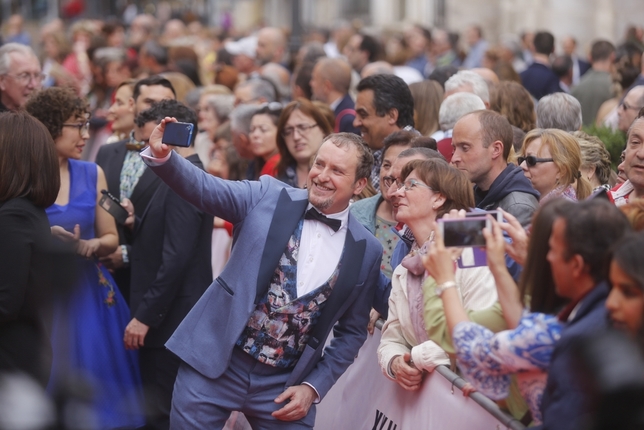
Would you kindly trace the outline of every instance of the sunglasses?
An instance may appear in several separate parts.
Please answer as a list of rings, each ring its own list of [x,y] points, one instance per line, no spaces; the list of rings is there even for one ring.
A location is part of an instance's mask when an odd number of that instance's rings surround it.
[[[551,158],[539,158],[532,155],[531,155],[524,157],[520,156],[517,158],[518,164],[519,165],[523,164],[524,161],[528,167],[532,167],[536,166],[537,163],[550,162],[551,162],[555,161]]]

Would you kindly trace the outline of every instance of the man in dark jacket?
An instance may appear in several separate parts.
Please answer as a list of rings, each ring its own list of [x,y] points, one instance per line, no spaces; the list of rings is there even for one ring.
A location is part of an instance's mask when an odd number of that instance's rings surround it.
[[[534,38],[534,46],[535,50],[534,57],[534,62],[524,71],[520,74],[521,82],[534,98],[538,100],[546,95],[562,91],[559,81],[559,77],[552,71],[550,61],[550,56],[554,51],[554,36],[548,32],[537,32]]]
[[[454,151],[451,162],[459,169],[465,172],[469,179],[474,185],[476,207],[484,210],[503,209],[516,217],[523,226],[530,224],[532,216],[538,205],[539,194],[524,175],[522,169],[507,162],[513,139],[512,127],[505,117],[493,111],[487,110],[479,110],[463,116],[455,125],[453,131],[452,144]]]
[[[213,216],[203,212],[181,198],[165,184],[161,183],[147,205],[135,219],[131,256],[131,287],[130,306],[132,319],[126,328],[124,338],[126,349],[139,349],[139,359],[145,398],[147,429],[168,429],[173,386],[181,360],[163,346],[212,281],[211,254],[211,239]],[[176,100],[162,100],[138,115],[135,121],[142,140],[147,140],[158,123],[167,116],[173,116],[179,121],[197,124],[196,113]],[[175,149],[177,153],[203,170],[193,146]]]
[[[547,258],[550,264],[557,294],[570,300],[569,305],[559,314],[559,318],[564,324],[560,339],[556,342],[548,370],[548,378],[541,405],[543,423],[541,428],[551,430],[570,430],[584,428],[596,407],[592,402],[585,381],[580,380],[580,374],[575,371],[575,343],[585,338],[591,337],[608,328],[608,317],[605,303],[611,288],[607,280],[610,261],[610,251],[615,243],[631,228],[626,218],[614,205],[600,198],[576,203],[570,203],[563,206],[554,222],[549,242],[550,248]]]

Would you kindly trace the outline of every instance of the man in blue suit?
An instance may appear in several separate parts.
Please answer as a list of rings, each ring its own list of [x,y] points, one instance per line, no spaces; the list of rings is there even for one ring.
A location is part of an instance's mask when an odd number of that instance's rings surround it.
[[[373,161],[370,150],[360,137],[349,133],[332,134],[325,139],[316,156],[308,178],[308,190],[291,188],[266,175],[258,181],[225,181],[202,172],[171,152],[171,148],[161,142],[166,122],[174,119],[166,118],[151,135],[149,149],[142,154],[154,172],[178,194],[201,210],[228,220],[234,224],[234,243],[229,262],[165,345],[183,361],[175,384],[170,428],[183,429],[222,428],[231,411],[240,410],[255,428],[312,429],[315,421],[315,408],[310,407],[322,398],[351,363],[365,339],[370,307],[378,280],[382,249],[377,240],[348,213],[350,199],[361,192],[367,183]],[[326,348],[325,341],[333,327],[334,338]]]
[[[585,338],[590,338],[607,329],[609,324],[605,303],[610,290],[608,273],[613,245],[631,228],[625,216],[614,205],[603,199],[594,199],[562,206],[552,227],[547,258],[550,264],[557,295],[571,300],[568,306],[560,312],[559,318],[565,325],[554,348],[548,370],[548,377],[541,403],[543,426],[533,428],[552,430],[573,430],[583,428],[592,416],[594,406],[586,383],[580,379],[580,375],[576,370],[575,344]]]

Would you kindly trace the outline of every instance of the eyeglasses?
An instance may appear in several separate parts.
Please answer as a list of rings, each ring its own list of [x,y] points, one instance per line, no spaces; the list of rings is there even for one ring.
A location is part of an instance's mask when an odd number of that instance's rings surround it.
[[[90,124],[88,120],[87,122],[81,123],[64,123],[61,125],[69,127],[74,127],[78,129],[80,134],[84,134],[89,133]]]
[[[280,114],[283,107],[281,103],[277,102],[267,102],[269,103],[264,103],[260,105],[259,106],[260,110],[256,113],[269,113],[278,115]]]
[[[624,110],[632,110],[639,111],[641,108],[642,107],[630,106],[625,102],[620,103],[620,107]]]
[[[21,84],[26,85],[32,80],[37,84],[41,83],[46,77],[46,75],[41,73],[32,73],[24,72],[17,75],[6,74],[6,76],[12,77],[13,79]]]
[[[539,158],[532,155],[530,155],[525,157],[519,156],[517,159],[519,165],[523,164],[525,161],[528,167],[532,167],[536,166],[537,163],[550,162],[551,162],[555,161],[551,158]]]
[[[285,127],[282,132],[282,136],[286,138],[291,136],[294,135],[295,131],[299,132],[300,136],[305,134],[311,129],[318,126],[318,124],[309,124],[311,125],[303,124],[299,124],[294,127]]]
[[[402,186],[406,192],[411,190],[417,187],[424,188],[433,191],[433,188],[421,182],[414,179],[409,179],[402,183],[396,181],[396,184],[399,190]]]

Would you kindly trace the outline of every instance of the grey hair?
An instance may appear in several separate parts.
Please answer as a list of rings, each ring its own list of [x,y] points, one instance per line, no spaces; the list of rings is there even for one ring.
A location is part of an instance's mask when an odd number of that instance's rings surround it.
[[[276,88],[273,83],[269,81],[265,78],[254,78],[244,82],[238,85],[241,87],[249,86],[251,88],[252,96],[253,100],[264,98],[266,102],[273,102],[277,100]]]
[[[485,105],[482,99],[478,96],[474,94],[466,92],[460,92],[448,96],[441,104],[439,111],[439,125],[443,131],[453,129],[456,123],[462,116],[475,111],[485,109]]]
[[[230,116],[234,108],[235,96],[233,95],[213,94],[206,97],[206,101],[207,105],[211,107],[215,112],[220,122],[225,122]]]
[[[247,135],[250,133],[250,126],[252,118],[255,114],[257,112],[261,109],[260,105],[245,104],[241,104],[234,109],[229,115],[231,124],[231,131],[241,133]]]
[[[558,129],[569,132],[573,132],[579,130],[582,124],[582,112],[580,102],[573,96],[563,92],[559,92],[545,96],[538,101],[536,108],[536,127],[544,129],[551,128]]]
[[[20,53],[26,56],[32,56],[37,58],[36,54],[31,47],[17,43],[6,43],[0,47],[0,75],[5,75],[9,73],[11,66],[11,61],[10,54],[16,52]]]
[[[473,94],[477,95],[484,103],[489,103],[489,89],[487,84],[481,76],[474,72],[468,70],[464,70],[452,75],[445,83],[445,93],[453,92],[466,85],[471,86]]]

